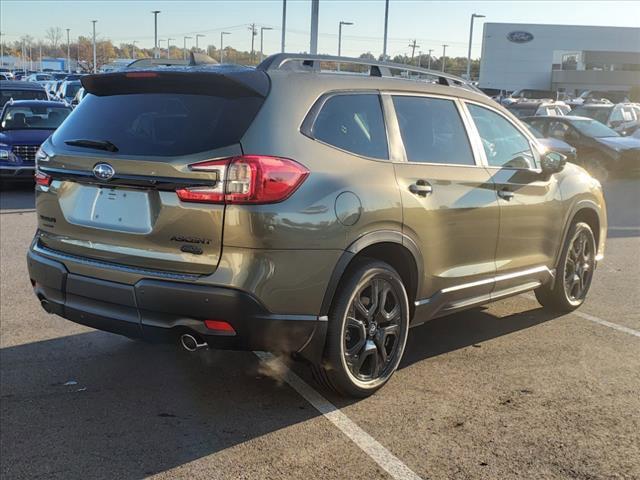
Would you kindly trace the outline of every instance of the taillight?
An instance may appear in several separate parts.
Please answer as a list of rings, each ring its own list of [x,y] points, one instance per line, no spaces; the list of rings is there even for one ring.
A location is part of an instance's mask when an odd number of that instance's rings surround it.
[[[44,186],[48,186],[50,185],[52,181],[52,177],[49,175],[45,173],[40,171],[36,171],[34,175],[35,182],[37,185]]]
[[[235,330],[228,322],[220,320],[205,320],[205,325],[208,329],[229,334],[236,334]]]
[[[190,169],[196,171],[216,171],[220,181],[213,187],[189,187],[176,190],[177,195],[182,201],[195,202],[241,204],[257,204],[274,203],[282,201],[289,197],[309,175],[309,171],[303,166],[293,160],[277,157],[253,155],[245,155],[222,160],[203,162],[190,165]]]

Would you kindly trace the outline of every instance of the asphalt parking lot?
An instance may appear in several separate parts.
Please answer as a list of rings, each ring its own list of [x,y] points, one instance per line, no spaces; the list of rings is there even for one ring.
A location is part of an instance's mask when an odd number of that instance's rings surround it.
[[[2,478],[273,478],[339,478],[506,479],[511,478],[640,479],[640,180],[618,180],[606,185],[610,227],[605,261],[598,268],[588,302],[576,313],[557,317],[544,312],[529,294],[431,322],[411,331],[402,366],[387,386],[368,400],[345,401],[316,388],[309,374],[298,365],[285,366],[281,360],[262,360],[250,352],[200,352],[190,356],[170,346],[152,346],[80,326],[43,312],[32,293],[24,259],[36,225],[31,189],[13,188],[0,194],[0,391],[1,414],[0,458]]]

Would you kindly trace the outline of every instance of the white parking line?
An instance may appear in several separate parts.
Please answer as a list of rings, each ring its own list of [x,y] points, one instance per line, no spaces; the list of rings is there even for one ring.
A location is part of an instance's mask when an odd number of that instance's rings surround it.
[[[637,337],[640,337],[640,331],[636,330],[611,322],[601,319],[593,315],[577,310],[570,313],[577,316],[582,318],[593,322]],[[531,300],[537,301],[535,296],[530,294],[523,294],[523,296]]]
[[[392,477],[397,480],[423,480],[419,476],[388,450],[349,418],[340,410],[293,372],[282,362],[269,353],[263,352],[254,352],[261,360],[273,365],[272,372],[278,379],[287,383],[327,419],[331,422]]]

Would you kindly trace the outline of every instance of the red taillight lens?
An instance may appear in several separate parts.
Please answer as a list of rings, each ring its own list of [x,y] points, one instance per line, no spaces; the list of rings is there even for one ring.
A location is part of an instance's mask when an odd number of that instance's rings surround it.
[[[196,171],[216,171],[220,182],[214,187],[192,187],[176,190],[180,200],[194,202],[242,204],[257,204],[274,203],[282,201],[289,197],[309,175],[309,171],[303,166],[292,160],[278,157],[251,155],[247,155],[221,160],[203,162],[190,165],[190,169]]]
[[[34,175],[34,178],[37,185],[45,186],[49,186],[51,184],[52,178],[51,176],[47,174],[40,171],[36,171]]]
[[[236,333],[233,327],[227,322],[219,320],[205,320],[205,325],[208,329],[231,334],[235,334]]]

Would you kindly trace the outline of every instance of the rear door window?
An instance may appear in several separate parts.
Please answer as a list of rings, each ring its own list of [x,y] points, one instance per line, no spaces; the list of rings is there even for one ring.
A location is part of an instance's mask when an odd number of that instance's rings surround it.
[[[238,143],[253,120],[263,102],[261,97],[235,97],[229,98],[220,96],[176,93],[138,93],[100,96],[88,94],[52,137],[54,144],[64,145],[64,141],[82,139],[108,141],[114,144],[121,155],[176,156],[194,154]],[[87,151],[79,147],[69,147],[81,151]]]
[[[337,94],[327,99],[314,122],[311,133],[313,138],[343,150],[367,157],[379,159],[388,159],[388,148],[386,132],[379,95],[375,94]]]
[[[467,134],[456,106],[452,100],[409,96],[393,96],[393,101],[400,130],[408,161],[439,164],[474,165],[475,162]]]

